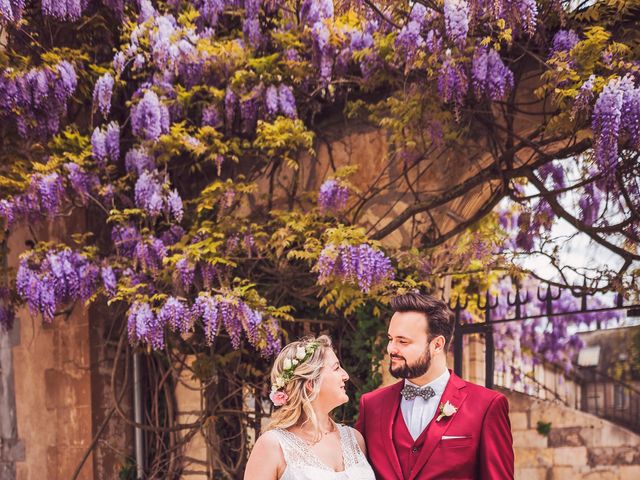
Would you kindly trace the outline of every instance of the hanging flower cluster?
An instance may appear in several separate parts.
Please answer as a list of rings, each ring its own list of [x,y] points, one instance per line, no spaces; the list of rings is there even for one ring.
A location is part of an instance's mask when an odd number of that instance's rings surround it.
[[[354,245],[339,245],[329,244],[322,251],[314,268],[318,273],[318,283],[323,285],[335,280],[356,285],[362,292],[367,293],[393,279],[394,275],[390,260],[380,251],[366,244]]]
[[[346,206],[349,196],[349,191],[348,187],[339,181],[334,179],[331,179],[324,182],[321,186],[319,191],[318,202],[321,211],[326,212],[337,212],[343,210]]]
[[[615,78],[609,81],[595,103],[592,126],[595,137],[595,151],[596,159],[602,171],[611,174],[615,171],[619,153],[618,140],[622,135],[627,134],[635,148],[640,147],[640,89],[634,83],[634,79],[630,74],[622,78]]]
[[[36,174],[32,175],[28,186],[24,193],[17,195],[10,199],[4,199],[0,200],[0,217],[4,218],[7,227],[22,219],[35,220],[58,213],[64,200],[64,186],[61,176],[56,173],[51,173],[46,175],[40,174]]]
[[[78,81],[74,66],[69,61],[62,61],[55,65],[32,68],[24,72],[16,72],[11,68],[4,68],[0,76],[0,120],[15,122],[19,133],[23,137],[33,137],[39,139],[47,138],[58,132],[61,119],[67,113],[67,102],[76,90]]]
[[[219,334],[221,326],[230,337],[233,348],[239,348],[242,338],[246,337],[250,344],[258,349],[266,356],[280,350],[280,340],[272,335],[266,335],[266,341],[261,341],[260,330],[268,330],[274,325],[266,325],[260,312],[251,308],[241,299],[223,295],[213,295],[209,292],[201,292],[191,306],[184,300],[171,295],[156,312],[147,301],[134,302],[128,312],[128,325],[129,339],[133,344],[141,342],[148,344],[155,349],[163,349],[165,344],[165,329],[184,334],[193,330],[196,324],[202,325],[206,342],[210,346]]]
[[[28,252],[21,257],[16,279],[17,291],[27,303],[32,313],[40,313],[46,322],[51,322],[58,308],[78,300],[87,300],[96,290],[98,286],[99,268],[83,255],[68,249],[52,249],[43,254],[36,253],[32,251]]]
[[[504,63],[498,53],[494,49],[478,48],[474,55],[472,67],[472,78],[474,90],[478,98],[485,96],[492,100],[498,100],[504,97],[513,86],[513,74]]]

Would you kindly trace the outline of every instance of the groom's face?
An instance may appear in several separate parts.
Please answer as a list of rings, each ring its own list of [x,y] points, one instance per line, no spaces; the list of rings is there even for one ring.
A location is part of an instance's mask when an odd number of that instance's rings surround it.
[[[427,319],[423,313],[415,312],[395,312],[391,319],[388,331],[388,342],[387,350],[390,357],[389,371],[395,378],[406,378],[410,379],[420,377],[428,371],[431,363],[431,356],[429,348]]]

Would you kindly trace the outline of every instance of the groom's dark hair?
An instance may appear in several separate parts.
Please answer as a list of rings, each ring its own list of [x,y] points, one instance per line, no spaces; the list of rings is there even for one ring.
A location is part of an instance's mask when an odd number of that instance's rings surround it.
[[[391,299],[391,306],[394,312],[416,312],[425,314],[427,322],[427,332],[429,343],[434,337],[442,335],[445,339],[445,352],[448,351],[455,325],[453,313],[445,302],[431,295],[423,294],[418,291],[409,291],[409,292],[396,296]]]

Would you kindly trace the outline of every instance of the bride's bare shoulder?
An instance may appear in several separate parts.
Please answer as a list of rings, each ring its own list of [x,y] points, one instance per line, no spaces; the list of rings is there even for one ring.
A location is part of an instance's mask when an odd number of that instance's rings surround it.
[[[268,479],[276,479],[280,477],[284,469],[285,462],[276,431],[271,430],[264,433],[259,437],[252,449],[247,465],[244,478],[249,479],[261,478]]]

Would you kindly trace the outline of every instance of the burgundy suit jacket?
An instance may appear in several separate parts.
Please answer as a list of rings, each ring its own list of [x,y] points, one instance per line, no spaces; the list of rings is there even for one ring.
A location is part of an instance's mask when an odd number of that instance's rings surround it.
[[[465,381],[452,373],[441,399],[441,405],[448,401],[458,409],[456,413],[437,422],[438,411],[429,425],[424,444],[409,478],[404,479],[392,437],[393,421],[400,403],[403,380],[394,384],[363,395],[360,400],[360,413],[355,426],[364,436],[367,448],[367,453],[378,480],[408,480],[465,479],[498,480],[514,478],[514,457],[510,424],[508,413],[508,402],[505,396],[497,392]],[[442,438],[455,436],[464,438]]]

